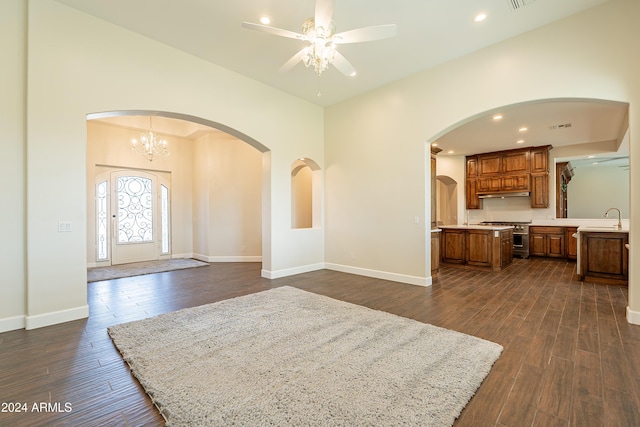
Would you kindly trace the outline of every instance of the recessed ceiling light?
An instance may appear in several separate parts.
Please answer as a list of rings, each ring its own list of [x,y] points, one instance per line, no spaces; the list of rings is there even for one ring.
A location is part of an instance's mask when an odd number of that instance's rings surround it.
[[[523,139],[518,140],[516,142],[517,144],[521,144],[525,142]]]
[[[525,132],[529,129],[526,127],[522,127],[517,131],[521,132]]]
[[[598,165],[600,163],[596,162],[591,163],[594,165]]]
[[[474,17],[474,22],[480,22],[484,21],[487,17],[488,16],[484,13],[480,13]]]
[[[451,154],[455,153],[454,152],[454,150],[450,150],[446,153]]]
[[[357,74],[358,73],[354,70],[349,76],[351,77],[355,77]]]
[[[439,145],[437,144],[439,143],[435,142],[431,144],[432,146],[436,147]]]
[[[498,121],[496,120],[500,120],[504,117],[501,114],[497,114],[493,116],[492,119]]]
[[[264,25],[269,25],[271,23],[271,19],[267,16],[262,16],[259,21]]]

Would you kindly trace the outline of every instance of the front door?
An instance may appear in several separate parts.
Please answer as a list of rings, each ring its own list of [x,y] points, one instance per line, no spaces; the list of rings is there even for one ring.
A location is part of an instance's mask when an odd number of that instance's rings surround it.
[[[170,231],[170,176],[166,173],[160,172],[156,174],[135,170],[126,170],[118,169],[103,173],[96,177],[96,263],[100,266],[171,258]]]

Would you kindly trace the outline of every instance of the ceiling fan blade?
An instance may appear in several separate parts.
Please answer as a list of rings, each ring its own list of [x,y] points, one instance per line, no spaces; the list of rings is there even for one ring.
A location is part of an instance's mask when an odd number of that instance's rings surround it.
[[[259,31],[283,37],[297,39],[303,39],[303,35],[295,32],[265,25],[246,22],[244,22],[240,25],[245,28]]]
[[[377,40],[393,37],[397,34],[397,24],[387,24],[385,25],[373,26],[355,29],[339,33],[334,36],[334,40],[336,44],[356,43]]]
[[[341,73],[348,77],[352,77],[356,75],[356,70],[352,65],[343,55],[336,51],[335,54],[334,60],[332,63]]]
[[[281,67],[279,70],[281,72],[286,72],[290,70],[302,60],[303,53],[306,48],[303,48],[303,49],[299,51],[294,55],[286,62]]]
[[[318,27],[328,28],[329,24],[331,23],[334,5],[334,0],[316,0],[315,14],[314,17],[316,29]]]

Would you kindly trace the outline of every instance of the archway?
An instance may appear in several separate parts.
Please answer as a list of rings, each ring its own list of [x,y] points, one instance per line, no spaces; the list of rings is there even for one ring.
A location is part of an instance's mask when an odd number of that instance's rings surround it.
[[[119,145],[112,154],[103,154],[98,167],[123,166],[135,169],[158,171],[169,174],[174,181],[176,192],[189,186],[190,195],[184,197],[172,211],[172,217],[183,225],[182,235],[192,235],[191,242],[186,238],[181,248],[172,255],[177,258],[194,257],[208,262],[227,261],[262,261],[271,259],[270,224],[270,150],[254,139],[225,125],[209,120],[185,114],[144,110],[128,110],[96,113],[87,115],[88,124],[92,121],[103,125],[109,121],[124,122],[120,134],[140,132],[136,125],[127,123],[139,117],[155,117],[153,130],[162,133],[155,124],[165,119],[166,124],[184,123],[192,128],[187,130],[194,136],[181,138],[177,136],[168,136],[169,143],[173,145],[173,152],[166,159],[150,162],[130,151],[130,138],[119,138],[115,141],[102,141],[102,151],[111,150],[111,146]],[[232,160],[221,157],[225,154],[236,156],[246,156],[250,151],[251,161],[244,160],[240,167],[231,167]],[[238,185],[220,185],[220,172],[215,176],[216,171],[223,170],[232,179],[238,179]],[[215,226],[214,221],[232,221],[232,226]],[[250,193],[245,196],[234,194],[243,191],[247,185],[251,186]],[[88,160],[87,167],[88,183],[93,166]],[[87,145],[94,135],[88,126]],[[215,207],[213,202],[229,204],[223,208]],[[224,247],[218,243],[224,239],[230,242]],[[250,207],[232,204],[250,203]],[[88,158],[91,151],[89,145],[87,151]],[[250,239],[247,244],[241,239]],[[88,245],[89,253],[93,245]],[[187,226],[194,227],[186,231]],[[236,148],[220,148],[232,146]],[[245,199],[252,199],[249,203]]]

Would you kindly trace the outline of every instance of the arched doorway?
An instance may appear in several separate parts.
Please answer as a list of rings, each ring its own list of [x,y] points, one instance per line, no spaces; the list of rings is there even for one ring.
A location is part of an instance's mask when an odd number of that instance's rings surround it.
[[[171,218],[172,235],[170,258],[194,258],[209,262],[224,261],[260,261],[265,257],[270,260],[270,233],[263,231],[270,226],[270,199],[262,194],[269,186],[270,154],[268,148],[251,138],[224,125],[197,117],[175,113],[136,110],[91,114],[87,116],[87,182],[91,183],[98,174],[111,169],[124,169],[145,174],[166,176],[172,191],[167,217]],[[131,151],[131,139],[149,126],[149,117],[153,117],[153,130],[167,139],[169,156],[151,161]],[[92,229],[97,220],[94,189],[88,185],[88,237],[87,254],[88,266],[106,265],[95,257],[99,241]]]

